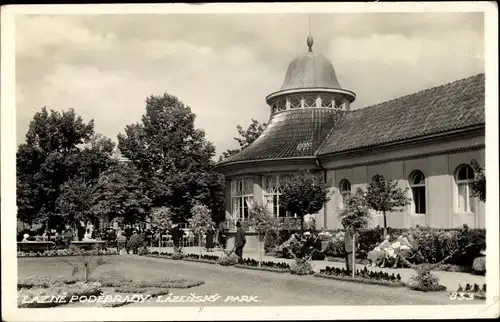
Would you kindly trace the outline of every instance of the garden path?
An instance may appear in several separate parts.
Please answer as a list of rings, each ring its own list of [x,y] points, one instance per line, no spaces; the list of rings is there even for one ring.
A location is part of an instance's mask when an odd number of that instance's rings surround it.
[[[484,276],[467,273],[455,272],[437,271],[432,272],[440,279],[440,284],[446,286],[448,290],[456,290],[459,283],[463,286],[468,283],[473,284],[475,283],[481,285],[487,282]],[[369,270],[382,271],[392,274],[399,274],[404,282],[407,282],[410,277],[415,274],[414,269],[406,268],[402,268],[394,269],[392,268],[368,267]],[[313,269],[318,272],[327,266],[339,268],[345,268],[345,262],[334,262],[325,260],[323,261],[312,261]],[[270,256],[263,255],[263,261],[284,262],[291,264],[294,260],[293,259],[277,258]],[[243,257],[258,260],[259,256],[258,252],[252,251],[247,252],[243,251]],[[199,254],[199,247],[187,247],[182,249],[184,253],[188,253]],[[207,252],[203,249],[202,254],[222,256],[223,252],[219,250],[215,250],[211,252]],[[173,253],[173,248],[169,247],[162,247],[161,252],[169,252]],[[356,264],[356,269],[363,269],[367,265]],[[158,251],[159,247],[148,247],[152,251]]]

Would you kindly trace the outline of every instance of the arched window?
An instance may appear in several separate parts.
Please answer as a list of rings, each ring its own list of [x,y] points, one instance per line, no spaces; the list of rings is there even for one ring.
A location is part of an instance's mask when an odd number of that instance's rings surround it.
[[[458,167],[455,173],[455,178],[457,186],[457,199],[456,203],[458,212],[469,212],[474,211],[473,207],[471,194],[469,186],[469,180],[474,179],[474,172],[471,166],[467,164],[465,164]]]
[[[231,182],[231,196],[232,208],[233,216],[239,220],[244,220],[249,218],[249,210],[248,212],[250,202],[253,200],[253,177],[246,177],[248,178],[233,179]]]
[[[416,170],[411,173],[409,180],[410,185],[412,194],[414,213],[417,214],[426,214],[426,205],[425,176],[420,170]]]
[[[348,198],[350,197],[351,191],[351,186],[350,182],[346,179],[344,179],[340,181],[339,185],[339,189],[341,197],[341,209],[344,209]]]
[[[280,198],[282,189],[286,184],[290,180],[291,176],[287,174],[281,174],[279,175],[269,175],[263,176],[263,195],[265,203],[272,214],[277,217],[286,217],[287,213],[286,209],[280,204]]]

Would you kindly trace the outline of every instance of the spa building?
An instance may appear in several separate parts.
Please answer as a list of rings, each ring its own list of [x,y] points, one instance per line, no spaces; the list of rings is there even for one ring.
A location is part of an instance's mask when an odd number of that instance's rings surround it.
[[[317,229],[343,229],[336,215],[343,209],[345,196],[359,187],[365,188],[375,175],[381,175],[387,179],[396,180],[401,188],[408,187],[412,203],[401,212],[390,213],[387,217],[389,227],[408,228],[418,225],[439,228],[461,227],[464,223],[473,228],[485,228],[485,204],[470,195],[468,180],[475,176],[470,162],[475,159],[483,166],[485,162],[485,74],[480,74],[360,109],[351,110],[349,105],[357,99],[354,92],[341,86],[330,59],[313,50],[313,39],[309,35],[307,42],[309,50],[293,59],[289,65],[282,86],[265,98],[270,112],[268,126],[258,139],[239,153],[219,162],[216,169],[224,174],[226,182],[226,217],[235,222],[248,220],[248,202],[252,201],[267,205],[270,211],[277,217],[292,216],[279,205],[280,188],[290,175],[302,170],[321,173],[330,183],[334,194],[324,208],[314,215]],[[371,226],[383,225],[383,215],[373,212]]]

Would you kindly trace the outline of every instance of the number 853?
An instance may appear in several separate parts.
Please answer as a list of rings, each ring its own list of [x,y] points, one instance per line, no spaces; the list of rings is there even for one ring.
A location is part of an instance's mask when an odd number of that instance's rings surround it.
[[[454,292],[450,294],[450,300],[473,300],[474,298],[474,293],[468,292]]]

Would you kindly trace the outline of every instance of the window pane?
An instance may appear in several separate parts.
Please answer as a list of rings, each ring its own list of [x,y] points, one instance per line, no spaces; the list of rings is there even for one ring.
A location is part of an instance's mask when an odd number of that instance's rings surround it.
[[[461,183],[459,184],[458,185],[458,211],[465,211],[466,209],[466,202],[467,196],[466,191],[467,183]]]
[[[471,192],[469,187],[467,185],[467,190],[469,190],[469,198],[467,199],[468,203],[468,208],[469,208],[468,210],[474,213],[476,213],[475,205],[474,200],[474,196],[473,198],[470,194]]]
[[[426,207],[425,202],[425,187],[421,186],[419,187],[413,187],[412,189],[413,201],[415,212],[415,214],[425,214]]]
[[[468,165],[465,165],[461,167],[458,173],[457,179],[460,180],[465,180],[474,179],[474,173],[472,168]]]
[[[287,213],[287,212],[284,207],[279,207],[279,217],[286,217]]]

